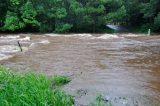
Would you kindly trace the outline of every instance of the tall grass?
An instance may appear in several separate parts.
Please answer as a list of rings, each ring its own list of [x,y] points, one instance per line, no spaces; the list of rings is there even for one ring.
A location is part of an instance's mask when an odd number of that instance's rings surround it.
[[[57,85],[55,86],[60,86],[65,84],[71,81],[71,79],[69,77],[65,76],[54,76],[53,79],[53,84]]]
[[[54,88],[53,90],[53,83],[54,78],[49,78],[43,75],[39,75],[31,73],[20,74],[12,72],[11,70],[4,67],[0,66],[0,106],[71,106],[73,105],[73,101],[72,97],[66,94],[61,90],[58,88]]]

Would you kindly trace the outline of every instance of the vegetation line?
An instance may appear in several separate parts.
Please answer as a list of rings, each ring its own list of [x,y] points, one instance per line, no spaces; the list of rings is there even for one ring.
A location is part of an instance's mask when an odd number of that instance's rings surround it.
[[[148,29],[155,32],[160,32],[160,0],[0,0],[0,31],[22,32],[59,32],[57,33],[74,32],[78,33],[83,32],[113,32],[107,28],[106,30],[106,25],[111,24],[122,25],[128,28],[137,32],[139,31],[147,33]]]

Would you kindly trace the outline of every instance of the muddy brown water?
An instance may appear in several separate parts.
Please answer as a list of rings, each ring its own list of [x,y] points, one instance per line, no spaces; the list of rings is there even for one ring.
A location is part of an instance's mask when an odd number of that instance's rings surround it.
[[[152,37],[144,36],[128,36],[118,35],[117,37],[103,38],[105,36],[98,38],[100,34],[95,37],[93,36],[68,36],[70,37],[62,36],[48,36],[40,34],[34,35],[25,35],[31,37],[30,44],[33,46],[28,46],[29,50],[25,52],[18,53],[13,57],[5,60],[0,61],[0,63],[13,69],[18,70],[22,72],[30,70],[34,70],[39,73],[44,73],[50,76],[55,75],[65,75],[69,76],[73,79],[69,84],[64,86],[63,89],[75,97],[75,102],[77,106],[86,105],[95,100],[96,96],[100,94],[104,96],[104,98],[112,102],[113,105],[118,106],[160,106],[160,42],[160,36],[150,36]],[[46,40],[51,43],[41,44],[42,43],[32,44],[35,42],[39,40]]]

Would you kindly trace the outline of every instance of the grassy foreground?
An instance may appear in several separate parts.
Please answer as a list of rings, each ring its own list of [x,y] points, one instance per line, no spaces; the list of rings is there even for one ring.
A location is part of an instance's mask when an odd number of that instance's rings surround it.
[[[73,101],[72,97],[63,92],[58,86],[66,83],[70,81],[70,79],[66,77],[60,76],[59,78],[58,76],[51,78],[49,78],[43,75],[39,75],[31,73],[20,74],[12,72],[11,70],[6,68],[2,66],[0,66],[0,106],[71,106],[73,105]]]

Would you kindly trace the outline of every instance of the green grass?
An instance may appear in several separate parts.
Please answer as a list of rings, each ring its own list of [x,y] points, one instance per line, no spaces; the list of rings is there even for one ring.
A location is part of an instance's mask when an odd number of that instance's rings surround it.
[[[19,74],[17,73],[12,72],[11,70],[4,67],[0,66],[0,106],[71,106],[73,105],[73,101],[72,97],[68,95],[64,92],[58,88],[53,89],[53,82],[58,85],[66,83],[66,79],[64,82],[62,76],[60,77],[60,81],[58,80],[59,78],[57,75],[55,78],[48,78],[47,76],[43,75],[39,75],[32,73]]]
[[[60,86],[70,82],[72,80],[68,77],[64,76],[54,76],[53,79],[53,84],[57,85],[55,86]]]
[[[103,96],[101,95],[97,95],[96,99],[92,104],[91,102],[89,106],[113,106],[111,102],[112,101],[105,101]]]

